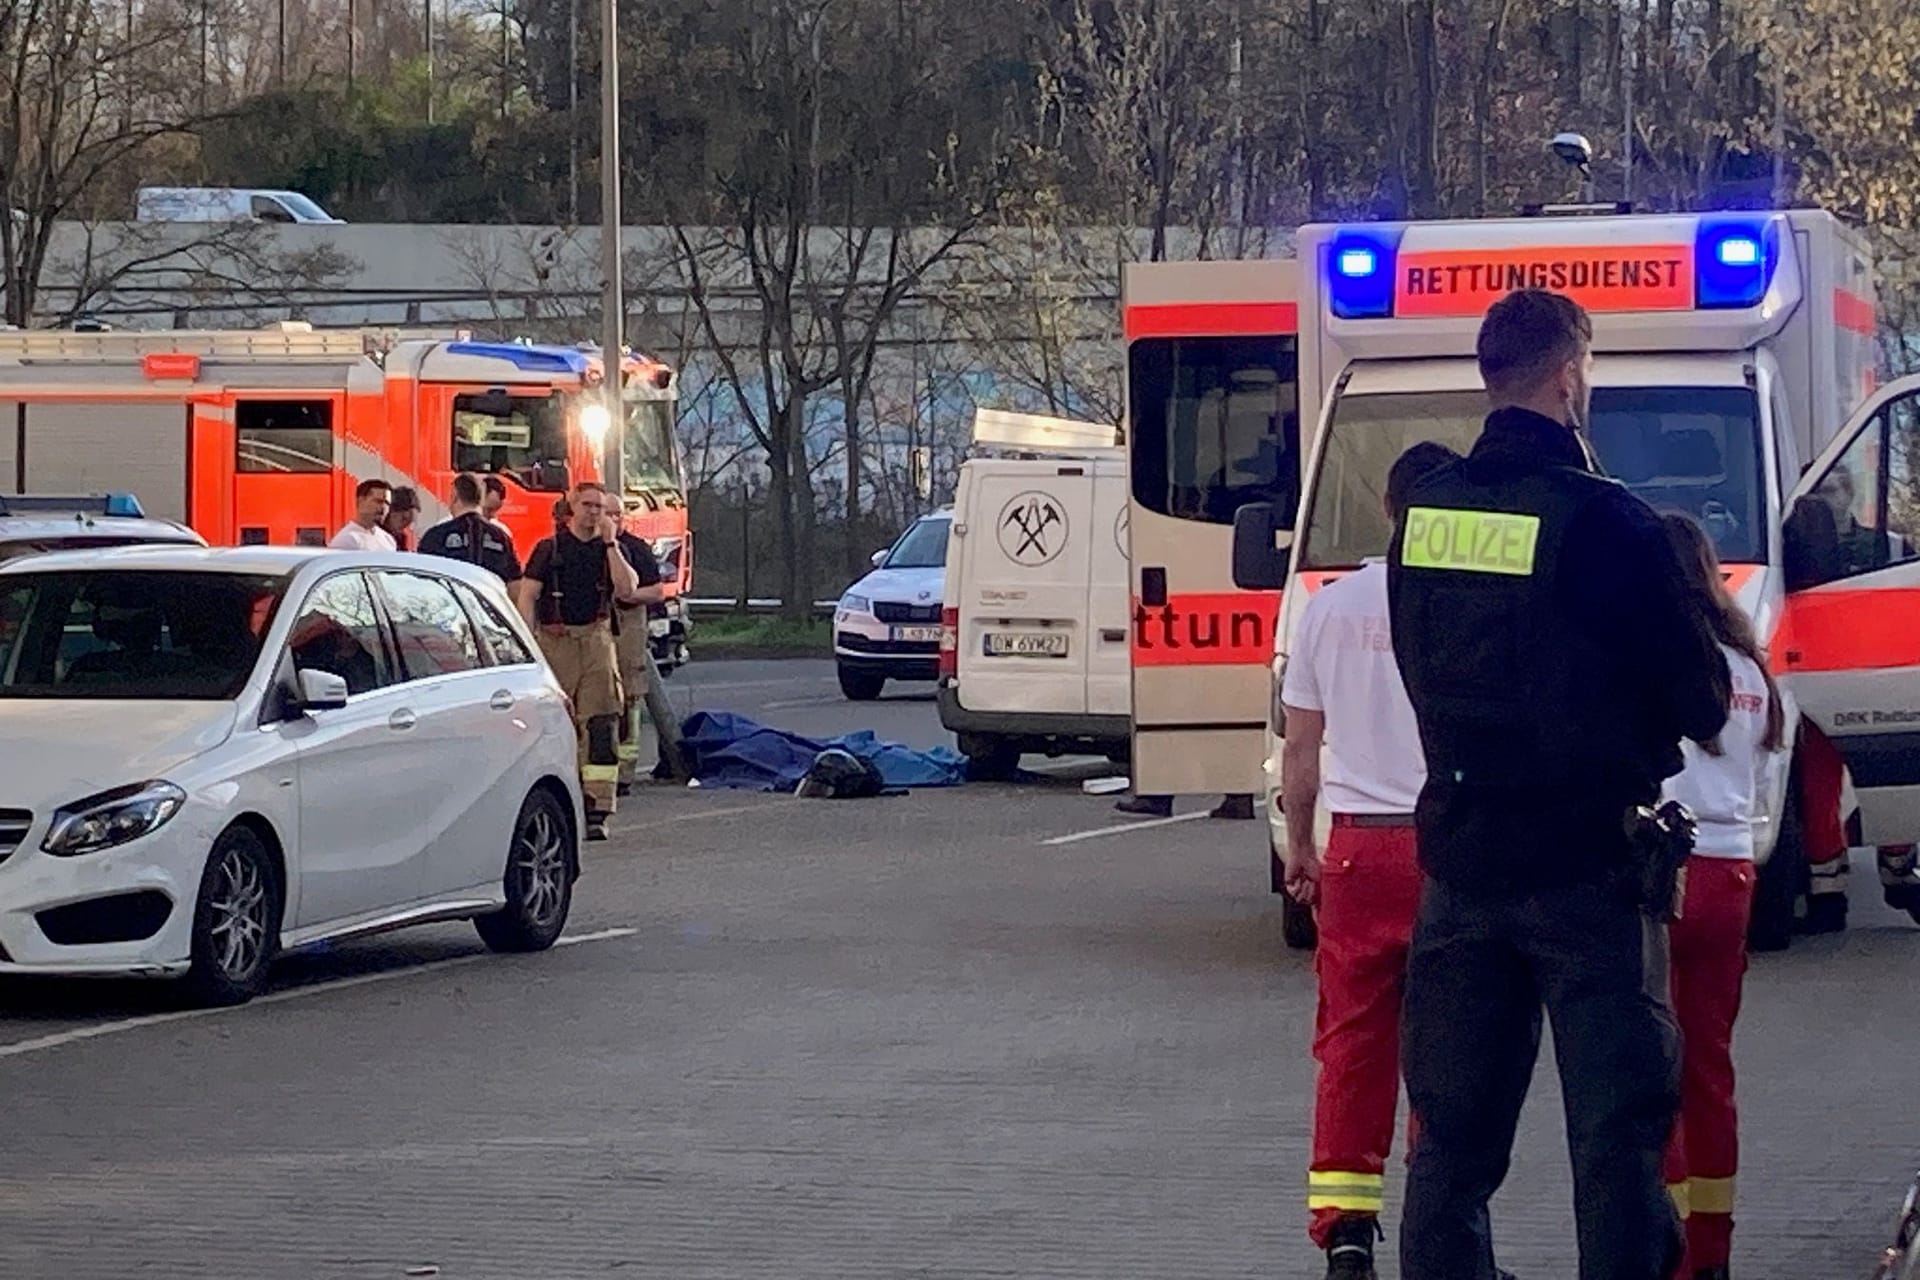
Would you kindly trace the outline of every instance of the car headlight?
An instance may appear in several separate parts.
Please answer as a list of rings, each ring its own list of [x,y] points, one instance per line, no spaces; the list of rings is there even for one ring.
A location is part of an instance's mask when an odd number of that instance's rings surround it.
[[[843,596],[840,602],[840,609],[849,613],[868,614],[872,612],[871,601],[866,597],[849,593]]]
[[[163,826],[185,805],[185,791],[166,781],[148,781],[101,792],[58,809],[41,849],[56,856],[74,856],[107,849],[140,838]]]

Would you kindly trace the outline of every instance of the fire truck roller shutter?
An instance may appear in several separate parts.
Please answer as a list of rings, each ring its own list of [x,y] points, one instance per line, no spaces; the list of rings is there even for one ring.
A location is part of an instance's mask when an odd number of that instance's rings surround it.
[[[21,445],[22,402],[0,399],[0,494],[20,493],[26,491],[19,482],[18,457]]]
[[[181,403],[159,405],[127,404],[29,404],[26,419],[25,474],[15,478],[21,490],[48,493],[132,492],[148,516],[179,521],[187,519],[188,411]],[[11,442],[0,439],[0,454],[8,454],[7,469],[13,466]]]

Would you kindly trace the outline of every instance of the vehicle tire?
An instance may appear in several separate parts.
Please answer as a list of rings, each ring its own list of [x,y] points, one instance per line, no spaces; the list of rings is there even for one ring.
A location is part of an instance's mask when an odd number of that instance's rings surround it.
[[[1795,912],[1799,899],[1806,889],[1808,876],[1802,829],[1800,795],[1800,771],[1797,758],[1789,772],[1780,820],[1780,829],[1768,860],[1757,868],[1748,935],[1748,949],[1754,953],[1787,950],[1795,931]]]
[[[523,953],[547,950],[560,938],[570,911],[576,864],[571,816],[553,793],[541,788],[528,794],[514,825],[504,877],[506,905],[497,912],[474,918],[475,927],[486,947],[497,952]]]
[[[235,826],[222,833],[210,851],[195,900],[191,939],[191,967],[183,985],[190,1002],[204,1006],[231,1006],[246,1003],[263,989],[279,943],[284,897],[276,866],[262,838],[249,827]]]
[[[974,780],[1007,780],[1016,773],[1022,753],[1017,744],[1009,739],[987,734],[963,733],[958,736],[959,752],[968,759],[968,776]]]
[[[873,701],[879,697],[886,683],[886,677],[882,674],[850,667],[841,663],[837,668],[840,688],[847,699],[858,702]]]

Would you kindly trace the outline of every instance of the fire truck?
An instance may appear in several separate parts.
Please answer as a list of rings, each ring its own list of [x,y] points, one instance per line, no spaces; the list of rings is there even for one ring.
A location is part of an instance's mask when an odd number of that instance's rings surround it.
[[[461,471],[497,475],[507,492],[499,517],[524,551],[552,531],[552,503],[576,481],[599,478],[614,422],[601,400],[602,364],[598,352],[557,346],[436,339],[397,339],[372,331],[317,331],[300,322],[260,330],[108,332],[20,331],[0,333],[0,492],[134,491],[149,514],[188,524],[214,545],[322,544],[353,514],[356,483],[374,477],[417,490],[425,524],[445,517],[453,477]],[[628,528],[651,541],[662,564],[669,600],[666,617],[653,620],[656,654],[667,667],[683,659],[686,630],[680,600],[692,580],[687,504],[673,434],[676,375],[664,364],[630,353],[623,362],[623,420],[617,424],[621,476],[609,485],[623,495]]]

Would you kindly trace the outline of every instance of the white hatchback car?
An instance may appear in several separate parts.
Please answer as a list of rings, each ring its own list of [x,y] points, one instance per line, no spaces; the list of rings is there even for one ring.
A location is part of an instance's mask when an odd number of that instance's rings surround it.
[[[558,939],[570,908],[583,820],[567,701],[496,577],[470,564],[408,555],[267,548],[151,547],[48,553],[0,566],[0,969],[0,974],[183,975],[201,1002],[240,1003],[260,991],[276,952],[434,920],[470,918],[494,950],[540,951]]]

